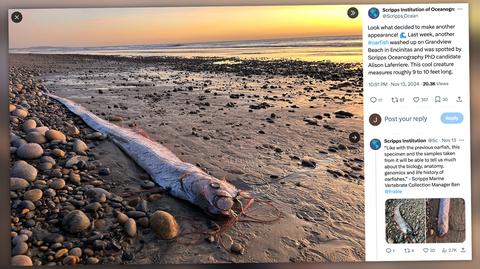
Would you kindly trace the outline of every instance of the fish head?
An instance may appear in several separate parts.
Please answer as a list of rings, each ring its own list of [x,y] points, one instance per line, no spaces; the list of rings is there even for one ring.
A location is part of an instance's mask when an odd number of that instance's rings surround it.
[[[224,182],[211,182],[204,190],[203,195],[203,199],[206,203],[205,210],[210,214],[217,217],[230,217],[232,214],[232,210],[231,210],[234,205],[234,201],[236,194],[235,188],[228,183],[224,185]]]

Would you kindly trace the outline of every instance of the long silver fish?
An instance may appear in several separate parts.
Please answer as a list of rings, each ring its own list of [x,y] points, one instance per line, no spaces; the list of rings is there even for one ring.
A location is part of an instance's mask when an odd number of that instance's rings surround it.
[[[414,230],[402,216],[400,210],[400,206],[403,204],[398,204],[394,209],[394,220],[401,232],[407,235],[413,235],[415,236],[416,234]]]
[[[200,207],[209,215],[230,217],[232,213],[231,209],[234,204],[234,200],[239,193],[235,186],[224,180],[218,179],[208,174],[196,166],[182,161],[173,153],[165,147],[160,144],[145,137],[131,130],[118,126],[100,118],[80,105],[68,99],[57,96],[47,92],[46,95],[62,103],[65,107],[78,116],[89,126],[95,130],[109,135],[115,143],[152,177],[157,184],[166,190],[173,196],[190,202]]]
[[[439,202],[438,218],[437,227],[437,232],[440,237],[444,236],[448,233],[449,227],[449,218],[450,202],[450,198],[441,198]]]

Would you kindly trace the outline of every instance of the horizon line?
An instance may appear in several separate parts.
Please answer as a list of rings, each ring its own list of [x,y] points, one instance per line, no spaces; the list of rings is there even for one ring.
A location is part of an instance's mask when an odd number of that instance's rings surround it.
[[[166,45],[179,45],[177,46],[196,44],[219,43],[237,42],[242,41],[244,42],[249,41],[262,41],[277,40],[298,39],[302,39],[317,38],[321,37],[325,38],[334,37],[362,37],[361,33],[360,35],[339,35],[331,36],[333,35],[319,36],[292,37],[266,38],[268,39],[244,39],[232,40],[210,41],[186,42],[181,43],[177,42],[163,43],[158,43],[136,44],[124,44],[112,45],[90,46],[54,46],[56,45],[48,46],[35,46],[15,48],[9,48],[9,50],[29,49],[36,48],[68,48],[72,49],[79,48],[101,48],[110,47],[131,46]]]

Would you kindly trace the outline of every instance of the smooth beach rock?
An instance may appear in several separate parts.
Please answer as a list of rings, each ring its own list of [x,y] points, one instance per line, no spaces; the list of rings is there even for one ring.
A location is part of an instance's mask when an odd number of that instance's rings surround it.
[[[29,236],[25,234],[21,234],[16,236],[12,239],[12,243],[15,245],[17,245],[19,243],[28,241]]]
[[[178,235],[179,231],[179,227],[174,217],[169,213],[165,211],[155,211],[150,218],[150,226],[156,235],[162,239],[173,239]]]
[[[66,143],[66,136],[61,132],[57,130],[49,129],[51,130],[46,131],[45,135],[48,139],[52,141],[53,140],[57,140],[62,142],[60,143]]]
[[[63,150],[59,149],[55,149],[53,150],[52,151],[52,155],[56,157],[63,158],[65,156],[65,152]],[[68,166],[67,168],[69,168]]]
[[[37,124],[35,120],[31,119],[29,119],[25,121],[22,125],[23,130],[26,132],[28,132],[30,130],[34,128],[36,128]]]
[[[55,159],[49,156],[42,156],[40,159],[40,161],[41,163],[46,162],[51,163],[53,165],[57,164],[56,163]]]
[[[124,226],[125,233],[130,237],[135,237],[137,233],[137,228],[136,223],[134,219],[129,218],[125,223]]]
[[[28,115],[28,111],[20,108],[17,108],[17,109],[13,111],[13,115],[18,117],[20,118],[24,118]]]
[[[39,144],[35,143],[28,143],[21,146],[17,149],[16,153],[19,158],[26,159],[34,159],[38,158],[42,156],[44,152],[42,147]]]
[[[41,163],[36,167],[41,171],[46,171],[52,169],[53,166],[52,163],[47,162],[43,162]]]
[[[33,181],[34,181],[37,175],[37,169],[23,160],[21,160],[16,162],[11,170],[11,176],[14,177],[22,178],[32,182]]]
[[[10,180],[10,190],[19,190],[27,188],[30,185],[28,181],[22,178],[15,177],[11,177]]]
[[[85,195],[93,201],[102,203],[106,202],[107,198],[109,198],[111,195],[112,194],[104,189],[96,187],[97,188],[92,188],[88,189],[85,193]]]
[[[46,133],[49,129],[49,128],[45,126],[41,126],[30,130],[30,132],[37,132],[43,135],[44,137]]]
[[[80,134],[80,132],[78,128],[74,126],[68,126],[67,129],[67,134],[71,136],[78,135]]]
[[[42,198],[43,194],[42,190],[38,189],[33,189],[26,191],[24,194],[24,199],[29,200],[33,202],[40,200]]]
[[[82,249],[78,247],[74,247],[76,248],[72,248],[69,252],[69,255],[78,256],[76,257],[81,257],[82,255]]]
[[[28,133],[25,139],[30,143],[32,143],[43,144],[47,142],[47,141],[46,137],[39,132],[33,131],[32,131]]]
[[[49,184],[50,187],[56,190],[59,190],[64,188],[65,186],[65,181],[62,179],[56,179],[52,180]]]
[[[102,206],[99,202],[93,202],[89,204],[84,207],[86,211],[88,211],[95,212],[99,210]]]
[[[11,145],[17,148],[18,148],[23,145],[28,143],[27,142],[27,141],[19,137],[15,136],[11,138]]]
[[[69,255],[65,257],[62,261],[63,264],[66,265],[73,265],[77,264],[80,260],[81,259],[77,256]]]
[[[73,171],[71,171],[69,175],[69,181],[74,184],[79,184],[81,181],[81,176]]]
[[[233,243],[231,246],[231,251],[236,254],[243,255],[244,253],[244,248],[241,244],[237,243]]]
[[[127,223],[125,222],[130,218],[127,215],[121,212],[117,212],[117,221],[121,224]]]
[[[10,113],[14,111],[15,111],[16,107],[15,105],[11,104],[9,104],[9,111]]]
[[[78,210],[75,210],[70,212],[63,218],[62,223],[63,228],[71,233],[78,233],[84,231],[88,229],[90,225],[90,221],[88,217],[82,211]]]
[[[24,242],[19,242],[19,243],[15,245],[15,246],[12,250],[12,255],[19,255],[26,254],[28,251],[28,244]]]
[[[73,146],[73,151],[77,153],[77,154],[86,155],[86,151],[88,150],[88,146],[81,140],[76,138],[74,141]]]
[[[15,255],[17,256],[13,256],[11,260],[11,265],[14,266],[33,266],[33,264],[31,258],[25,255]]]
[[[88,157],[84,156],[74,156],[67,160],[66,164],[65,162],[65,167],[67,168],[71,168],[75,165],[82,161],[86,162],[88,161]]]

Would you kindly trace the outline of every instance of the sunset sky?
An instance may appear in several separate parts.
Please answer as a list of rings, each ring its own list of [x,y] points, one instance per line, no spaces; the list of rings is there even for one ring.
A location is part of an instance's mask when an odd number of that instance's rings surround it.
[[[20,10],[24,16],[21,23],[9,23],[9,42],[10,48],[21,48],[37,46],[55,46],[78,47],[116,45],[183,43],[214,41],[247,40],[298,37],[361,35],[361,18],[351,19],[346,15],[349,6],[253,6],[251,7],[227,7],[137,8],[73,9],[42,9]]]

